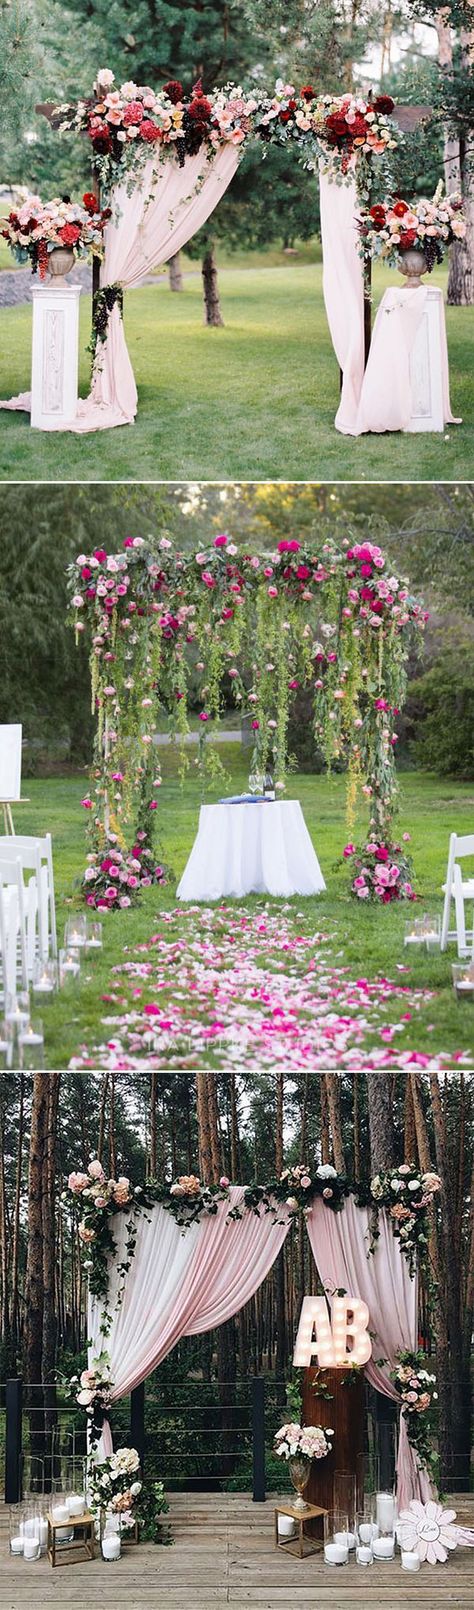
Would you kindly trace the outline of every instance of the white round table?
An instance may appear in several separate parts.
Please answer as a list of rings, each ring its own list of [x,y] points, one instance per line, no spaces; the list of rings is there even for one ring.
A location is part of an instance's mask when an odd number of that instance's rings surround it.
[[[213,901],[225,896],[237,898],[252,893],[266,893],[278,897],[319,894],[326,887],[312,842],[306,826],[299,800],[287,800],[252,803],[220,803],[201,806],[198,833],[177,891],[177,899],[188,901]]]

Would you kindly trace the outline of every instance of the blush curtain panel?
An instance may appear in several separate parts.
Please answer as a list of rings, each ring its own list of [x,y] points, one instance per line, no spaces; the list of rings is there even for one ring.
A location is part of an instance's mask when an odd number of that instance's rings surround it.
[[[118,1268],[126,1253],[126,1214],[119,1214],[113,1231],[117,1251],[109,1266],[109,1288],[108,1309],[113,1314],[111,1330],[106,1345],[109,1355],[114,1401],[129,1393],[156,1368],[183,1336],[196,1335],[223,1324],[247,1303],[267,1276],[285,1240],[291,1220],[286,1206],[278,1206],[278,1223],[269,1213],[259,1216],[246,1209],[241,1219],[229,1220],[229,1211],[244,1201],[244,1187],[230,1187],[230,1201],[220,1202],[215,1215],[203,1215],[200,1221],[183,1231],[170,1212],[158,1205],[139,1218],[136,1246],[126,1278],[120,1306],[115,1310],[120,1278]],[[88,1319],[90,1368],[102,1350],[100,1324],[105,1314],[101,1303],[90,1297]],[[112,1450],[110,1424],[105,1421],[97,1458],[106,1457]]]
[[[376,1389],[394,1401],[400,1401],[388,1372],[395,1366],[397,1350],[416,1350],[418,1337],[418,1284],[416,1276],[411,1278],[406,1260],[394,1235],[390,1219],[383,1210],[379,1213],[378,1222],[380,1234],[374,1255],[367,1257],[370,1241],[369,1210],[355,1205],[352,1197],[348,1197],[341,1212],[330,1212],[319,1198],[314,1201],[306,1220],[310,1242],[318,1273],[330,1300],[330,1292],[342,1287],[368,1304],[370,1333],[375,1333],[372,1356],[364,1368],[367,1378]],[[419,1469],[414,1451],[409,1443],[404,1418],[400,1416],[397,1468],[397,1492],[399,1508],[405,1508],[413,1498],[425,1502],[433,1496],[434,1490],[425,1471]],[[375,1362],[379,1356],[388,1360],[384,1366]]]
[[[332,343],[342,374],[342,383],[340,401],[335,420],[335,428],[342,434],[355,434],[359,404],[364,374],[365,351],[364,346],[364,295],[362,262],[358,249],[357,213],[358,201],[355,179],[336,185],[320,170],[320,209],[323,256],[323,294]]]

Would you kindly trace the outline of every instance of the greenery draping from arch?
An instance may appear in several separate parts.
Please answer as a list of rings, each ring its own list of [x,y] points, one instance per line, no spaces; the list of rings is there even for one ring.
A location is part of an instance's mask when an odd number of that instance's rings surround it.
[[[92,555],[80,554],[68,572],[71,618],[77,633],[89,633],[92,705],[97,721],[90,794],[83,803],[90,813],[90,854],[84,882],[90,904],[129,904],[140,882],[163,874],[153,863],[152,830],[160,780],[154,731],[167,716],[185,768],[189,699],[201,701],[199,759],[203,777],[223,774],[218,750],[211,741],[224,703],[231,699],[249,718],[254,740],[253,770],[262,774],[272,764],[277,792],[283,792],[288,764],[288,727],[291,706],[300,687],[312,690],[314,739],[329,766],[347,761],[348,824],[350,829],[359,788],[370,802],[369,836],[380,845],[388,843],[397,787],[394,764],[395,722],[405,695],[407,653],[414,634],[420,634],[427,617],[420,602],[410,594],[408,581],[391,573],[380,548],[374,543],[326,540],[318,551],[308,542],[283,540],[272,554],[245,552],[222,532],[207,550],[195,553],[175,551],[166,536],[155,546],[141,538],[127,538],[118,555],[97,547]],[[136,867],[111,871],[115,859],[130,850]]]

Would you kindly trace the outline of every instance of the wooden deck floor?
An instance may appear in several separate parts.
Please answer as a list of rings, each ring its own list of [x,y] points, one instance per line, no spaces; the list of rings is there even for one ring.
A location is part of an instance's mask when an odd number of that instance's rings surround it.
[[[105,1565],[99,1557],[87,1564],[53,1569],[43,1560],[30,1566],[9,1556],[5,1510],[0,1516],[1,1534],[0,1602],[1,1610],[39,1610],[43,1606],[57,1605],[67,1610],[155,1610],[222,1610],[229,1605],[235,1610],[301,1610],[328,1605],[346,1610],[364,1605],[386,1610],[406,1610],[406,1606],[427,1610],[472,1610],[474,1595],[474,1551],[460,1548],[443,1567],[424,1566],[414,1579],[401,1570],[400,1559],[364,1570],[352,1565],[337,1571],[325,1566],[319,1554],[301,1561],[275,1550],[272,1536],[273,1502],[255,1506],[245,1495],[172,1495],[170,1516],[175,1542],[169,1549],[144,1544],[127,1549],[119,1563]],[[474,1497],[458,1497],[452,1501],[461,1523],[474,1525]]]

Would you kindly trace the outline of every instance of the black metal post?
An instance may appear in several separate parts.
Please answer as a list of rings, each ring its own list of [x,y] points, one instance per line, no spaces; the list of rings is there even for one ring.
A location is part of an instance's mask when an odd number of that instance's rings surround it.
[[[5,1389],[6,1425],[5,1461],[5,1501],[8,1505],[20,1502],[22,1494],[22,1389],[23,1385],[21,1377],[7,1380]]]
[[[132,1390],[130,1397],[130,1430],[131,1446],[137,1450],[143,1471],[145,1456],[145,1381]]]
[[[265,1444],[265,1377],[253,1377],[251,1383],[252,1422],[253,1456],[253,1502],[264,1502],[266,1497]]]

